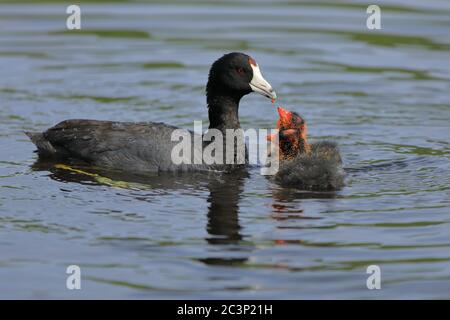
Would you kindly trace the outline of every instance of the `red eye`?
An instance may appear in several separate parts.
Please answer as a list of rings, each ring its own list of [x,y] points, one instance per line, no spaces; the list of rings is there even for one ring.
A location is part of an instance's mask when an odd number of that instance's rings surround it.
[[[240,67],[236,68],[237,73],[241,75],[243,75],[245,72],[244,68]]]

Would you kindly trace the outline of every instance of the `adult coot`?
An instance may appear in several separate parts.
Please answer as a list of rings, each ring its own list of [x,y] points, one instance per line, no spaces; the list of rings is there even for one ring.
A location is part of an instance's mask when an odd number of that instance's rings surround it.
[[[30,132],[26,133],[37,147],[37,151],[40,157],[80,160],[91,165],[134,172],[181,171],[231,168],[229,164],[220,166],[207,164],[200,159],[193,159],[203,153],[192,151],[192,158],[190,163],[173,163],[171,155],[173,148],[179,142],[170,140],[172,133],[177,127],[162,123],[150,122],[141,123],[131,122],[119,122],[77,119],[64,121],[41,133]],[[252,92],[257,92],[273,100],[276,99],[276,94],[269,83],[264,79],[258,65],[254,59],[243,53],[234,52],[224,55],[212,64],[206,88],[206,92],[210,129],[218,129],[225,134],[226,129],[240,129],[240,124],[238,115],[239,103],[242,97]],[[194,144],[194,140],[202,137],[190,131],[192,148],[202,149],[209,142]]]
[[[299,189],[317,191],[332,191],[340,189],[344,183],[344,174],[341,157],[336,143],[328,141],[321,141],[310,144],[307,139],[307,125],[304,119],[295,112],[290,112],[280,107],[278,108],[279,118],[277,124],[279,139],[279,170],[273,177],[274,180],[283,186],[299,188]],[[272,140],[274,135],[270,135],[267,139]]]

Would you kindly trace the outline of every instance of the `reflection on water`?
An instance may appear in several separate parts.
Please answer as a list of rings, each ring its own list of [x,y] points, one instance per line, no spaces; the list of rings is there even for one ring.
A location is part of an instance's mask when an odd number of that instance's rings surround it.
[[[246,172],[240,173],[226,174],[219,180],[212,181],[207,185],[210,193],[207,200],[209,205],[207,218],[208,217],[207,231],[210,236],[207,240],[209,244],[238,244],[242,237],[240,233],[239,216],[238,218],[240,196],[243,190],[243,185]]]
[[[121,188],[129,190],[152,190],[159,193],[196,188],[201,188],[208,190],[209,194],[207,198],[208,206],[206,230],[209,236],[205,239],[211,244],[238,244],[242,237],[240,233],[239,216],[239,202],[245,180],[249,175],[246,169],[231,173],[210,172],[184,173],[163,173],[147,175],[132,174],[120,171],[114,171],[91,167],[74,162],[65,164],[47,159],[39,159],[32,166],[32,170],[50,172],[49,177],[56,181],[66,183],[70,182],[75,183],[93,185],[105,185],[116,188]]]
[[[176,190],[183,190],[193,188],[205,188],[209,193],[207,200],[208,204],[206,229],[208,236],[204,239],[211,245],[239,244],[243,237],[240,232],[241,228],[239,224],[239,202],[245,180],[250,176],[246,169],[231,173],[208,172],[190,173],[163,173],[151,175],[139,175],[116,171],[97,169],[81,165],[75,162],[64,164],[46,159],[39,159],[32,166],[32,170],[50,172],[49,178],[64,183],[70,182],[90,185],[95,184],[130,190],[151,190],[159,194]],[[199,260],[207,264],[231,264],[236,262],[243,263],[248,258],[220,258],[212,257]]]
[[[0,294],[22,298],[360,298],[449,298],[450,164],[449,124],[450,119],[449,2],[441,0],[423,1],[382,1],[382,31],[368,31],[365,26],[366,6],[363,2],[321,1],[272,1],[256,7],[252,1],[237,2],[175,1],[176,5],[156,0],[145,3],[82,3],[83,29],[74,33],[64,30],[66,15],[62,4],[0,4],[0,151]],[[233,174],[167,174],[139,176],[88,167],[79,163],[48,163],[36,160],[33,146],[22,131],[44,129],[66,118],[88,118],[124,121],[161,121],[191,129],[193,119],[207,123],[204,88],[210,63],[226,51],[246,51],[256,59],[281,98],[279,103],[302,114],[308,122],[312,141],[335,140],[339,143],[347,175],[345,188],[337,193],[314,193],[281,188],[254,168]],[[239,119],[243,128],[269,128],[275,125],[276,109],[265,99],[251,95],[242,100]],[[84,277],[81,293],[64,290],[66,266],[80,264]],[[382,291],[366,290],[366,267],[371,264],[381,265]]]
[[[206,229],[208,233],[207,242],[212,245],[238,245],[243,238],[239,221],[239,201],[243,190],[244,180],[248,176],[247,172],[238,172],[230,174],[224,174],[220,179],[212,181],[207,185],[210,193],[207,199],[209,205],[207,215],[208,220]],[[208,265],[226,265],[241,264],[247,261],[248,257],[246,251],[249,255],[252,246],[244,246],[242,247],[236,246],[236,250],[241,254],[237,257],[232,256],[222,257],[215,256],[198,259]]]

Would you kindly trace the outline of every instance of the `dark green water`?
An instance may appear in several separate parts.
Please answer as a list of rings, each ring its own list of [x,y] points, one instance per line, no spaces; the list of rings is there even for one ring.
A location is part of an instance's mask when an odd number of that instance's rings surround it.
[[[450,58],[450,3],[446,1],[404,1],[377,2],[382,7],[382,31],[366,30],[365,2],[218,2],[209,5],[207,1],[144,3],[82,4],[82,32],[65,32],[66,4],[0,4],[0,298],[420,298],[450,298]],[[23,130],[43,130],[66,118],[87,118],[129,121],[158,120],[191,129],[193,120],[208,121],[203,90],[210,64],[223,53],[240,50],[253,56],[280,97],[279,103],[302,114],[307,119],[312,140],[333,139],[339,143],[348,174],[346,187],[336,194],[310,194],[278,187],[252,169],[248,177],[226,176],[219,179],[195,175],[178,177],[164,175],[147,179],[96,172],[96,177],[37,163],[33,145],[24,135]],[[240,109],[243,128],[273,128],[277,116],[275,108],[262,96],[252,95],[243,99]],[[66,290],[66,266],[76,264],[82,268],[82,291]],[[366,268],[373,263],[380,266],[382,273],[382,290],[368,290]]]

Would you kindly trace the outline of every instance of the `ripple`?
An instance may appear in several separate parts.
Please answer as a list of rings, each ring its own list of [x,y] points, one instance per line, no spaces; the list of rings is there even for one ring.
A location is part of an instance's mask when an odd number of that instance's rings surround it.
[[[73,36],[94,36],[106,38],[128,38],[147,39],[151,38],[150,33],[143,31],[139,30],[125,29],[87,29],[83,28],[82,30],[66,30],[50,32],[49,35]]]

